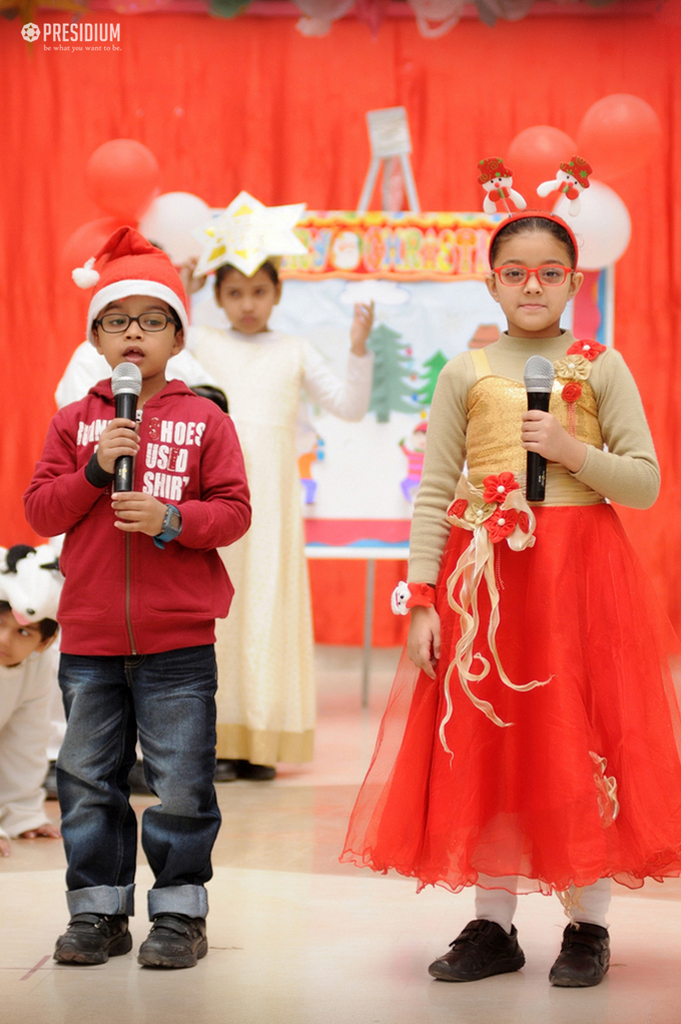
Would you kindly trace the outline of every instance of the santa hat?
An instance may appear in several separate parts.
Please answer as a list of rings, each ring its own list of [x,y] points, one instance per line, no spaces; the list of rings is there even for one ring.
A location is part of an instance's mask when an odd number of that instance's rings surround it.
[[[512,171],[504,166],[502,158],[487,158],[479,161],[478,166],[481,172],[477,182],[484,184],[492,180],[497,177],[512,177]]]
[[[590,183],[588,177],[592,172],[592,168],[587,161],[576,155],[567,162],[562,162],[559,169],[566,173],[572,175],[583,188],[588,188]]]
[[[84,267],[74,269],[72,273],[73,280],[81,288],[94,287],[88,311],[88,340],[94,344],[95,338],[92,323],[106,306],[115,301],[135,295],[148,296],[163,300],[176,312],[185,333],[189,325],[186,293],[180,277],[166,254],[148,241],[135,229],[125,226],[116,230],[96,255],[87,261]],[[94,269],[95,263],[102,263],[100,271]]]
[[[415,427],[413,432],[427,432],[427,421],[421,420]]]

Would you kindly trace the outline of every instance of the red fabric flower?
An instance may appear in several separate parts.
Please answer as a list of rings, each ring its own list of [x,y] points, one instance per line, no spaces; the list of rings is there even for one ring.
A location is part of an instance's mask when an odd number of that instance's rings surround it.
[[[606,346],[603,345],[594,340],[587,339],[577,341],[567,350],[567,354],[578,354],[590,361],[594,361],[600,354],[606,350]]]
[[[497,509],[490,518],[485,521],[484,525],[488,532],[493,543],[497,543],[506,538],[513,532],[518,524],[519,515],[517,510],[513,509]]]
[[[503,502],[509,492],[519,488],[519,484],[515,480],[514,473],[505,471],[497,475],[490,475],[483,480],[484,492],[483,499],[486,503],[490,503],[494,502],[499,503]]]
[[[458,499],[451,503],[447,511],[448,516],[459,518],[463,518],[465,512],[468,506],[468,502],[464,499]]]
[[[530,523],[528,514],[521,510],[517,512],[518,517],[517,521],[519,527],[521,531],[527,534],[530,530]]]
[[[563,400],[567,403],[576,403],[582,395],[582,385],[577,382],[570,382],[564,386],[561,395]]]
[[[410,608],[418,606],[429,607],[434,606],[434,599],[435,591],[433,585],[422,583],[409,583],[410,596],[406,603],[406,607]]]

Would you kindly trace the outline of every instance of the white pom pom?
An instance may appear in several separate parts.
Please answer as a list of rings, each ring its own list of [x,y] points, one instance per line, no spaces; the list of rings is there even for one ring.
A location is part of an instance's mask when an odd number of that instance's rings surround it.
[[[94,269],[95,258],[93,257],[87,261],[83,267],[75,268],[72,272],[72,277],[74,281],[79,287],[84,289],[93,287],[98,283],[100,276],[98,272]]]

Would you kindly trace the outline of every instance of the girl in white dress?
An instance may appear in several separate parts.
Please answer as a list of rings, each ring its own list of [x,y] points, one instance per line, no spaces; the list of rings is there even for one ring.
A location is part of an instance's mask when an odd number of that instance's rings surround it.
[[[312,625],[295,442],[298,408],[302,393],[326,410],[346,420],[361,421],[369,406],[373,361],[365,346],[373,323],[373,306],[355,305],[346,381],[339,380],[307,340],[270,330],[268,320],[282,293],[275,258],[270,257],[249,277],[227,263],[218,268],[215,283],[215,301],[224,311],[231,328],[193,327],[196,358],[226,394],[243,451],[251,494],[253,517],[249,534],[221,553],[236,590],[229,618],[217,623],[216,653],[218,662],[218,781],[236,778],[272,779],[277,761],[300,763],[312,760],[315,713]]]

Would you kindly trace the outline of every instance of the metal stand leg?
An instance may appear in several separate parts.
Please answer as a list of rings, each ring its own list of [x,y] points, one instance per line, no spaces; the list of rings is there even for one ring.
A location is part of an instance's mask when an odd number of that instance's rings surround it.
[[[373,614],[375,590],[375,573],[376,559],[368,559],[365,592],[365,610],[362,673],[361,699],[362,707],[367,709],[369,694],[369,682],[373,624]]]

